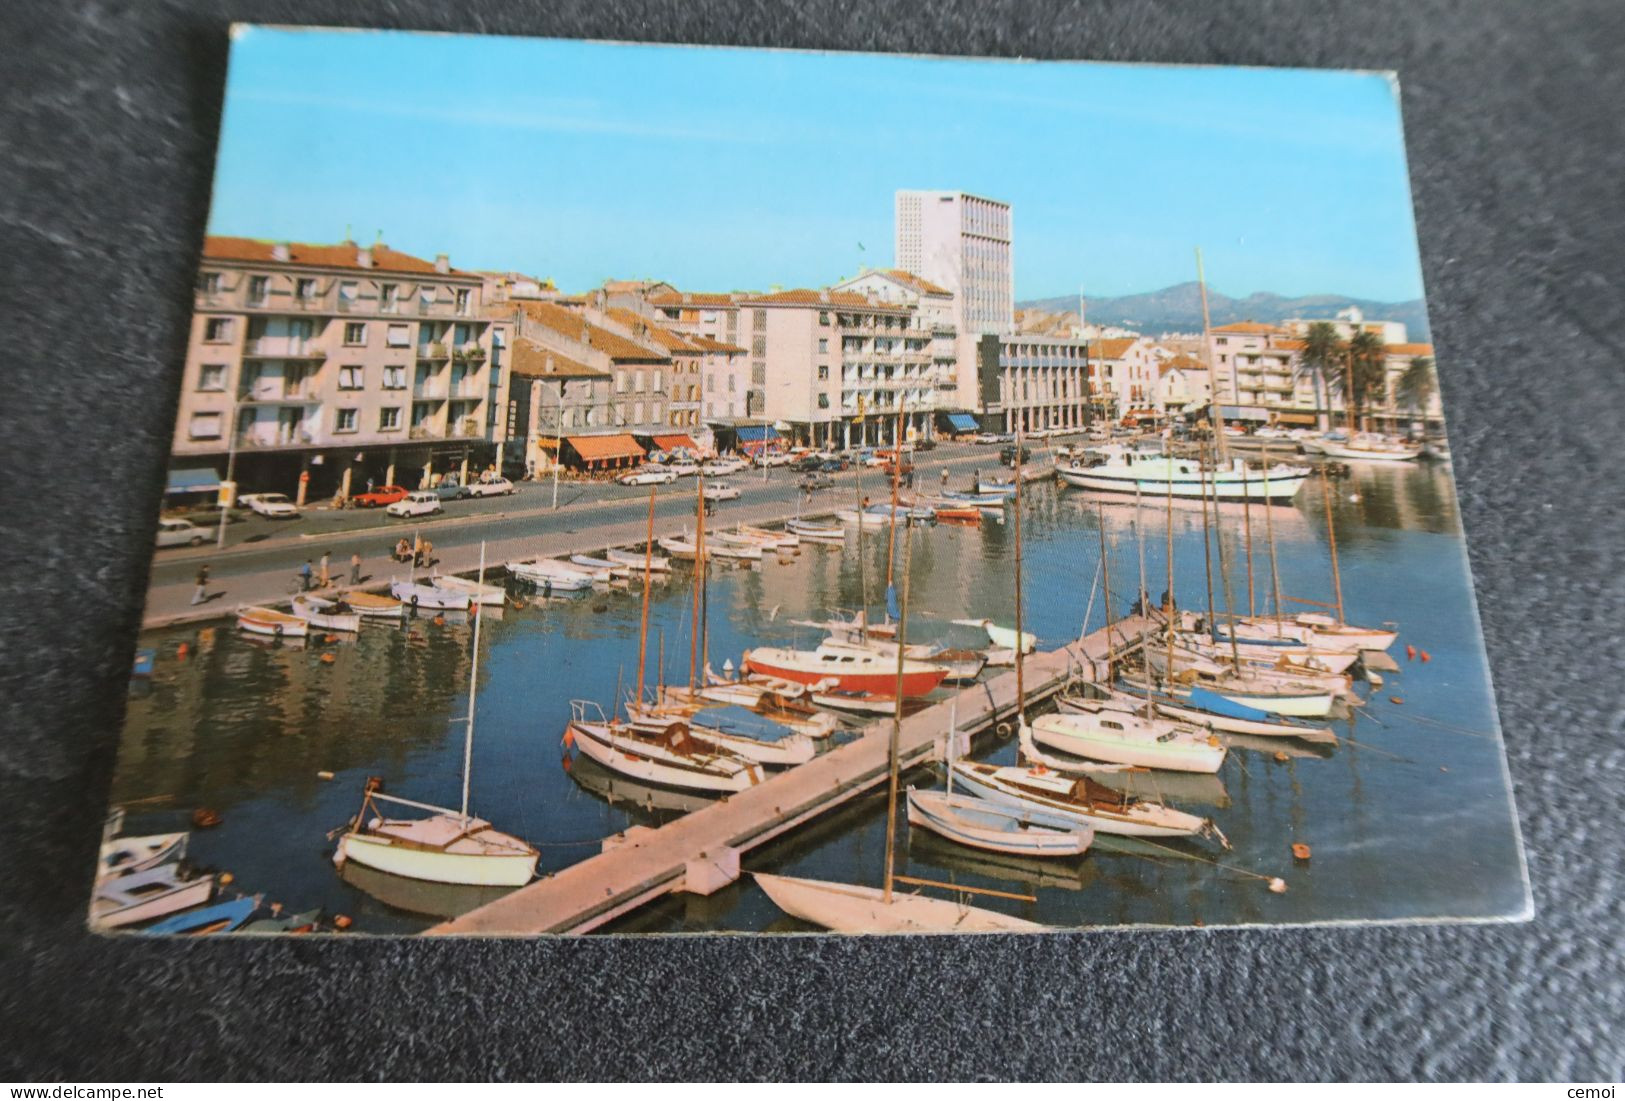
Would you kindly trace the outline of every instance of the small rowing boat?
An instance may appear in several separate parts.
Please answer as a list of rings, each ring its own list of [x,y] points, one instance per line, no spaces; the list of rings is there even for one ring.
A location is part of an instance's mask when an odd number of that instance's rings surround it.
[[[502,607],[506,600],[506,591],[500,586],[451,575],[435,575],[430,582],[439,588],[452,592],[465,594],[471,602],[483,606]]]
[[[250,633],[275,637],[295,637],[302,638],[307,636],[309,625],[306,620],[296,615],[285,613],[261,606],[241,606],[237,612],[237,627]]]
[[[506,564],[507,571],[515,577],[552,591],[577,591],[590,589],[594,580],[593,574],[586,569],[546,557],[511,561]]]
[[[450,590],[429,582],[407,581],[391,581],[391,594],[410,607],[434,610],[467,610],[471,602],[468,594]]]
[[[364,618],[400,618],[403,610],[403,603],[391,595],[377,594],[353,590],[344,594],[343,599],[350,605],[352,609]],[[328,599],[321,597],[315,597],[313,602]]]
[[[353,610],[343,600],[314,600],[304,595],[294,597],[291,603],[293,614],[307,621],[310,626],[331,631],[359,632],[361,624],[361,615]]]
[[[844,528],[838,525],[819,524],[798,519],[791,519],[786,522],[786,530],[795,534],[804,542],[831,544],[844,543],[846,533]]]
[[[637,571],[646,569],[655,573],[666,573],[671,571],[670,559],[657,555],[647,555],[642,552],[620,549],[611,549],[605,552],[604,558],[616,565],[629,567]]]

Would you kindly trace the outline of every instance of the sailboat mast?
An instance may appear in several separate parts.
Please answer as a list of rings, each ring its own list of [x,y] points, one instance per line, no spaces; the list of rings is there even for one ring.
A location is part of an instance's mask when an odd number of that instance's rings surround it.
[[[1215,379],[1212,360],[1212,345],[1208,299],[1200,247],[1195,250],[1203,317],[1203,347],[1210,381]],[[1228,455],[1224,432],[1222,402],[1215,384],[1210,386],[1210,391],[1214,399],[1211,404],[1214,421],[1214,430],[1217,449],[1217,459],[1220,465],[1228,464]],[[1239,400],[1236,392],[1234,366],[1232,362],[1230,395],[1232,400]]]
[[[1283,637],[1284,629],[1281,619],[1281,604],[1280,585],[1272,516],[1272,500],[1269,487],[1268,465],[1267,458],[1263,471],[1263,491],[1265,502],[1265,513],[1266,533],[1269,555],[1271,579],[1274,607],[1274,618],[1276,625],[1278,638]]]
[[[1204,542],[1204,565],[1206,580],[1208,627],[1210,635],[1215,621],[1214,597],[1213,593],[1211,539],[1207,505],[1207,489],[1208,473],[1205,461],[1200,464],[1201,483],[1200,487],[1203,536]]]
[[[699,577],[701,670],[703,675],[710,667],[709,659],[708,606],[709,560],[705,540],[705,519],[703,505],[703,481],[696,537],[696,555],[695,566]]]
[[[1172,457],[1170,456],[1165,468],[1167,473],[1166,488],[1166,537],[1167,599],[1164,610],[1166,633],[1166,675],[1171,679],[1173,672],[1173,659],[1174,625],[1178,602],[1174,596],[1174,557],[1172,491]],[[1151,668],[1147,660],[1145,671],[1148,692],[1151,679]]]
[[[1250,522],[1251,495],[1249,477],[1249,469],[1244,463],[1242,469],[1246,569],[1249,616],[1256,617],[1256,611],[1253,564],[1253,546]],[[1265,461],[1266,467],[1268,462],[1268,450],[1266,446],[1265,453]]]
[[[651,568],[653,537],[653,526],[656,489],[651,486],[646,535],[648,540],[646,548],[640,634],[639,663],[638,667],[636,699],[640,706],[644,701],[644,690],[647,634],[651,588]]]
[[[896,523],[899,500],[900,471],[902,460],[901,443],[900,439],[902,430],[902,411],[900,406],[894,431],[893,462],[891,497],[891,516],[888,534],[887,595],[889,619],[889,605],[892,599],[894,580],[894,567],[896,543]]]
[[[1237,628],[1231,580],[1224,546],[1216,476],[1216,470],[1211,482],[1213,497],[1213,525],[1223,598],[1229,630],[1233,663],[1237,671],[1240,672],[1239,647],[1237,640]]]
[[[1014,505],[1015,567],[1014,573],[1015,589],[1015,665],[1017,689],[1017,708],[1018,726],[1024,724],[1025,695],[1024,690],[1024,638],[1022,586],[1022,502],[1023,493],[1020,466],[1020,457],[1023,440],[1022,424],[1018,416],[1015,444],[1016,448],[1016,467]]]
[[[470,602],[470,611],[474,618],[473,647],[470,678],[468,711],[466,721],[462,785],[461,816],[467,819],[469,803],[472,749],[475,724],[475,702],[480,646],[481,624],[484,617],[479,610],[477,599]],[[482,586],[485,564],[485,544],[482,540],[479,564],[478,581]]]
[[[1331,495],[1329,481],[1324,464],[1320,469],[1323,492],[1323,497],[1329,543],[1332,573],[1339,625],[1345,624],[1343,595],[1341,587],[1339,563],[1331,502]]]
[[[900,779],[898,757],[903,706],[906,640],[906,625],[909,597],[910,558],[912,535],[912,523],[905,523],[903,585],[896,636],[897,654],[897,670],[892,722],[888,745],[888,792],[884,900],[887,904],[891,903],[895,871],[896,814]]]
[[[1135,491],[1135,509],[1134,528],[1137,548],[1139,572],[1139,601],[1140,613],[1143,618],[1149,619],[1149,599],[1146,587],[1145,550],[1141,519],[1141,490],[1137,480]],[[1149,675],[1146,679],[1146,715],[1149,719],[1152,715],[1152,704],[1150,690]],[[1142,650],[1146,643],[1147,633],[1142,630],[1141,635]]]
[[[692,591],[691,636],[689,676],[689,687],[691,696],[697,685],[697,672],[700,631],[700,600],[701,576],[699,556],[699,532],[703,522],[703,476],[696,479],[697,492],[696,497],[696,557]]]
[[[1103,503],[1097,502],[1098,527],[1102,568],[1105,624],[1107,647],[1107,681],[1115,680],[1114,646],[1112,640],[1112,630],[1113,622],[1110,598],[1110,583],[1109,560],[1105,531]]]

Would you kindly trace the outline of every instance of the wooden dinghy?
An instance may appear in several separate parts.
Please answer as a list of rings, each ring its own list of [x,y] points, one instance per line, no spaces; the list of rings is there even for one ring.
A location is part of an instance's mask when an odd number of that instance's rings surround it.
[[[893,891],[889,900],[881,888],[757,873],[752,877],[774,903],[790,915],[835,932],[855,934],[976,933],[1040,932],[1046,926],[950,900]]]
[[[1140,837],[1189,837],[1218,833],[1210,820],[1156,803],[1128,796],[1086,778],[1063,777],[1044,767],[1001,766],[956,760],[951,767],[956,782],[975,794],[1001,805],[1030,809],[1068,821],[1091,826],[1099,833]]]
[[[453,591],[425,581],[408,580],[391,582],[391,594],[410,607],[434,610],[467,610],[471,602],[468,593]]]
[[[184,880],[176,864],[163,864],[143,871],[103,878],[95,886],[90,909],[90,924],[93,929],[104,930],[155,920],[208,902],[214,890],[215,880],[213,875]]]
[[[391,595],[370,593],[356,590],[352,590],[344,594],[345,601],[359,614],[364,618],[400,618],[403,610],[402,602]]]
[[[611,549],[605,552],[604,558],[617,565],[630,567],[636,571],[648,570],[655,573],[666,573],[671,571],[670,559],[663,556],[618,549]]]
[[[295,596],[291,602],[293,613],[308,622],[310,626],[330,631],[359,632],[361,624],[361,615],[353,610],[345,611],[349,606],[344,602],[336,600],[324,600],[318,603],[304,596]]]
[[[505,605],[507,595],[504,587],[447,574],[439,574],[430,579],[432,584],[444,590],[466,595],[471,603],[483,606],[500,607]]]
[[[244,897],[178,913],[141,930],[141,935],[206,935],[237,930],[258,908],[258,900],[252,897]]]
[[[1005,807],[980,799],[936,791],[918,790],[912,787],[907,790],[907,814],[910,825],[926,829],[946,838],[968,846],[1011,855],[1068,857],[1080,855],[1088,849],[1094,838],[1094,828],[1049,817],[1031,810]]]
[[[111,838],[101,844],[98,876],[103,878],[130,874],[177,861],[184,857],[189,837],[187,832],[179,832],[143,836]]]
[[[306,620],[295,615],[260,606],[241,606],[237,612],[237,627],[252,634],[281,638],[286,637],[307,637],[309,625]]]
[[[792,519],[786,522],[786,530],[795,534],[804,542],[828,544],[837,544],[844,543],[846,534],[845,529],[838,525],[826,525],[798,519]]]

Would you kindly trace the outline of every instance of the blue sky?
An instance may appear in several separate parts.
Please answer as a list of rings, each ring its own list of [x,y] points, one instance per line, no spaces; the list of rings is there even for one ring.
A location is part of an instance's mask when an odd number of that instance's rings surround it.
[[[559,40],[239,28],[232,52],[209,232],[301,241],[375,240],[424,256],[446,251],[456,266],[523,270],[580,291],[609,278],[663,278],[691,290],[825,285],[869,267],[891,266],[893,195],[898,188],[962,189],[1013,203],[1017,299],[1076,293],[1117,296],[1194,279],[1194,247],[1202,246],[1209,284],[1228,294],[1326,292],[1393,301],[1422,294],[1396,90],[1383,75],[1318,71],[1019,62],[586,43]]]

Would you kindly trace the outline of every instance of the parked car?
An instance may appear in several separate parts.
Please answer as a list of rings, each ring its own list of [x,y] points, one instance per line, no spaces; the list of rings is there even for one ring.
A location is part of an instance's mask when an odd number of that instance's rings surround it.
[[[622,486],[637,486],[663,484],[668,484],[676,481],[678,474],[669,467],[651,467],[640,468],[619,476],[616,480]]]
[[[917,440],[914,446],[920,451],[930,451],[936,449],[936,439],[929,437]]]
[[[185,545],[200,546],[210,538],[208,532],[189,521],[177,519],[160,519],[156,537],[156,545],[161,548]]]
[[[822,460],[818,470],[823,473],[830,474],[846,471],[850,466],[850,462],[846,457],[838,456]]]
[[[441,499],[435,490],[420,490],[408,494],[386,507],[386,514],[396,517],[415,517],[429,515],[443,511]]]
[[[769,451],[759,453],[756,459],[757,466],[774,467],[788,465],[793,461],[793,457],[787,453]]]
[[[808,454],[796,460],[792,465],[792,470],[803,473],[808,473],[821,469],[824,461],[821,457],[815,454]]]
[[[300,517],[299,511],[286,495],[280,493],[245,494],[237,498],[239,504],[245,506],[258,515],[276,519],[292,519]]]
[[[978,432],[971,439],[972,444],[985,445],[989,445],[999,443],[1003,438],[1000,434],[989,432]]]
[[[677,459],[665,465],[665,469],[675,476],[694,476],[700,474],[700,465],[693,461],[688,459]]]
[[[365,493],[359,494],[352,498],[352,503],[355,507],[368,508],[382,507],[390,505],[402,500],[408,495],[408,491],[399,485],[386,485]]]
[[[469,487],[453,483],[444,483],[432,491],[441,501],[456,500],[469,496]]]
[[[806,491],[811,491],[833,487],[835,482],[831,474],[823,471],[818,471],[805,475],[798,483],[799,487]]]
[[[704,500],[713,501],[738,500],[742,494],[739,488],[727,482],[714,482],[706,485],[703,491]]]
[[[717,458],[708,461],[701,466],[701,473],[708,477],[727,475],[737,473],[745,469],[747,464],[742,460],[735,458]]]
[[[1008,466],[1014,465],[1016,458],[1016,447],[1012,445],[1001,448],[999,455],[1000,464]],[[1021,449],[1020,462],[1024,464],[1031,460],[1031,449],[1024,446]]]
[[[481,497],[513,494],[515,490],[514,483],[506,478],[493,478],[489,480],[471,482],[464,489],[467,496],[474,497]]]

